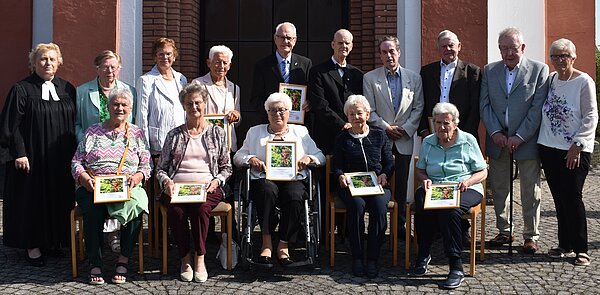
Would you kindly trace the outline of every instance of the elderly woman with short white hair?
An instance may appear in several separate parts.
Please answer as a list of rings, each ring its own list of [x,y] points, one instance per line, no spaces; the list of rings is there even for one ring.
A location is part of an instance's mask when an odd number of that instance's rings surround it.
[[[233,123],[239,123],[241,118],[240,111],[240,88],[227,78],[227,74],[231,67],[233,56],[231,49],[223,45],[217,45],[212,47],[209,51],[208,57],[206,61],[207,67],[211,70],[206,75],[194,79],[191,83],[197,83],[204,86],[209,94],[209,100],[206,107],[206,114],[226,114],[228,122]],[[237,144],[235,128],[231,128],[231,152],[237,151]]]
[[[575,68],[574,63],[577,57],[576,48],[572,41],[563,38],[555,41],[551,44],[549,51],[551,62],[555,70],[550,76],[550,86],[547,98],[542,107],[542,120],[538,139],[540,159],[545,173],[546,179],[555,203],[558,223],[558,246],[550,249],[547,254],[553,258],[575,257],[574,264],[580,266],[586,266],[590,264],[591,259],[588,253],[588,239],[585,207],[583,201],[583,187],[590,167],[591,153],[593,152],[595,135],[598,119],[597,101],[594,81],[589,75]]]
[[[383,129],[376,127],[370,127],[367,123],[371,112],[370,104],[363,95],[350,95],[344,106],[344,112],[352,128],[343,131],[336,136],[333,154],[333,174],[338,179],[340,186],[339,195],[348,210],[347,221],[350,244],[353,260],[352,271],[355,276],[366,276],[374,279],[378,274],[377,263],[387,227],[387,207],[391,194],[387,184],[394,171],[394,162],[391,149],[391,143]],[[378,183],[385,188],[383,194],[364,196],[352,196],[349,190],[350,180],[343,174],[351,172],[367,172],[372,170],[377,175]],[[364,260],[364,254],[365,246],[362,240],[362,235],[364,231],[364,213],[369,212],[369,219],[366,261],[366,270]]]
[[[233,159],[234,164],[239,167],[251,167],[250,196],[256,205],[262,236],[262,245],[259,259],[255,261],[268,267],[273,267],[271,256],[273,249],[271,236],[276,226],[275,206],[280,207],[279,240],[276,257],[283,266],[292,264],[287,242],[294,240],[299,229],[303,210],[303,201],[308,190],[306,169],[310,165],[320,166],[326,158],[309,135],[306,127],[300,125],[288,124],[291,102],[290,97],[283,93],[272,93],[264,103],[265,110],[268,114],[269,123],[255,126],[248,130],[243,146],[238,150]],[[266,179],[266,145],[268,141],[277,141],[296,142],[296,151],[298,174],[290,181],[274,181]]]

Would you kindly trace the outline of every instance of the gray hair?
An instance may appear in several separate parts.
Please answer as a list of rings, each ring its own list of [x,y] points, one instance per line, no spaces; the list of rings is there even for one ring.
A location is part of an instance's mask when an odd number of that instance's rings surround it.
[[[268,111],[271,105],[275,104],[280,102],[284,104],[284,107],[288,109],[288,110],[292,108],[292,104],[291,99],[287,94],[283,93],[275,92],[270,95],[267,99],[264,104],[265,111]]]
[[[229,60],[233,59],[233,54],[232,50],[228,47],[224,45],[217,45],[210,48],[208,56],[208,59],[212,60],[216,54],[221,53],[226,55],[231,59]]]
[[[202,100],[206,103],[208,100],[209,94],[205,87],[197,82],[193,82],[193,83],[188,84],[180,91],[179,96],[179,100],[182,106],[184,105],[185,98],[190,95],[197,93],[199,93]]]
[[[400,43],[399,39],[395,36],[391,36],[384,36],[380,41],[378,45],[378,51],[380,51],[380,48],[382,43],[387,41],[391,41],[394,42],[396,50],[400,53],[401,53]]]
[[[432,112],[432,116],[434,117],[441,114],[450,114],[452,117],[452,121],[456,124],[458,124],[460,120],[459,119],[459,112],[457,108],[454,104],[445,102],[441,102],[443,103],[437,103],[434,107]]]
[[[113,101],[114,99],[119,98],[124,98],[128,99],[129,103],[133,108],[133,95],[129,89],[125,88],[113,88],[110,92],[107,99],[109,106]]]
[[[565,38],[561,38],[552,42],[549,49],[549,53],[551,54],[554,52],[561,50],[565,50],[574,58],[576,58],[576,48],[574,44],[571,40]]]
[[[284,22],[282,23],[281,23],[276,26],[274,34],[278,34],[276,33],[285,25],[290,26],[293,30],[296,36],[297,34],[297,30],[294,24],[290,22]]]
[[[361,95],[350,95],[344,105],[343,110],[345,115],[348,116],[348,114],[349,110],[353,107],[363,107],[366,111],[370,113],[371,112],[371,108],[369,103],[365,96]]]
[[[460,42],[457,35],[453,32],[449,30],[444,30],[440,32],[437,38],[437,43],[439,44],[442,40],[446,39],[450,39],[456,41],[456,42]]]
[[[517,28],[515,27],[508,27],[504,29],[499,33],[498,41],[498,45],[503,38],[508,37],[516,37],[516,38],[519,43],[520,44],[524,44],[524,40],[522,32]]]

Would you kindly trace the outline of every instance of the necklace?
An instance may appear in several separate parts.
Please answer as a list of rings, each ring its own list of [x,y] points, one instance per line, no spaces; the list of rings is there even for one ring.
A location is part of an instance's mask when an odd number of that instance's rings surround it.
[[[289,129],[287,125],[286,126],[283,130],[279,131],[275,131],[268,125],[267,124],[267,129],[268,133],[273,134],[276,136],[281,136],[285,134],[289,131]]]
[[[119,135],[122,131],[124,131],[117,127],[112,130],[108,130],[107,136],[111,141],[111,146],[115,146],[115,144],[117,140],[119,137]],[[125,132],[127,132],[127,125],[125,125]]]

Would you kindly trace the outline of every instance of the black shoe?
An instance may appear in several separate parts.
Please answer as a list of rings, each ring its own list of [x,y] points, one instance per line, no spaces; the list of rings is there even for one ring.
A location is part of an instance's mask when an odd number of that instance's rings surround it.
[[[284,258],[279,258],[278,260],[280,264],[280,265],[284,266],[288,266],[292,264],[293,263],[293,259],[292,261],[289,257],[282,257]]]
[[[426,256],[428,257],[418,257],[412,272],[414,276],[422,276],[426,274],[427,272],[428,264],[430,263],[431,259],[431,255]]]
[[[452,289],[458,288],[464,280],[464,275],[463,271],[459,270],[451,270],[446,280],[442,285],[443,288]]]
[[[266,267],[273,267],[272,258],[269,256],[260,256],[256,261],[256,263],[262,265]]]
[[[366,272],[366,276],[371,279],[376,278],[378,275],[378,271],[377,262],[373,260],[369,260],[367,261]]]
[[[33,258],[29,257],[28,251],[26,248],[25,253],[25,257],[27,262],[32,266],[37,267],[41,267],[45,266],[46,263],[44,258],[43,255],[40,256],[36,258]]]
[[[354,276],[359,277],[363,277],[365,276],[365,272],[363,263],[361,259],[355,259],[353,262],[352,267],[352,271]]]

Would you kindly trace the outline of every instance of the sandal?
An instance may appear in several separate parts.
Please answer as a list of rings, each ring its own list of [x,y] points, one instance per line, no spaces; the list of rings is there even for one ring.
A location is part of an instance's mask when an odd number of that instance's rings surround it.
[[[102,271],[99,271],[101,272],[97,274],[93,274],[91,273],[92,269],[96,268],[98,267],[93,267],[90,269],[89,278],[89,284],[92,285],[101,285],[105,283],[105,280],[104,282]]]
[[[127,270],[128,265],[127,263],[119,262],[116,263],[115,274],[112,279],[112,282],[116,284],[122,284],[126,282],[127,280],[128,268]],[[121,267],[125,268],[126,271],[123,273],[118,272],[117,273],[116,268]],[[118,276],[123,277],[123,279],[119,279],[117,278]]]
[[[557,258],[574,257],[574,253],[573,250],[566,250],[560,247],[556,247],[548,250],[548,257],[553,258]]]
[[[586,266],[590,265],[591,261],[590,256],[586,253],[578,253],[577,252],[576,257],[574,264],[578,266]]]

